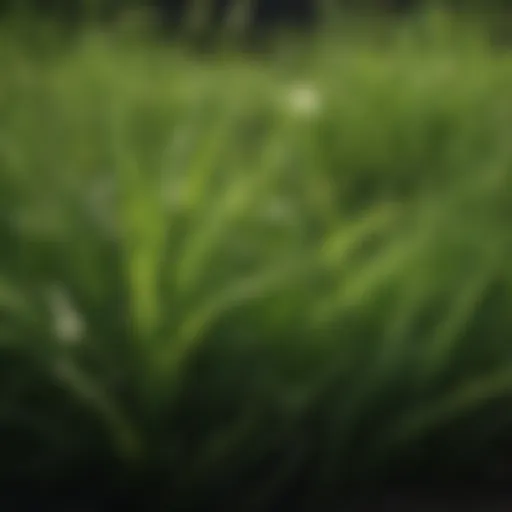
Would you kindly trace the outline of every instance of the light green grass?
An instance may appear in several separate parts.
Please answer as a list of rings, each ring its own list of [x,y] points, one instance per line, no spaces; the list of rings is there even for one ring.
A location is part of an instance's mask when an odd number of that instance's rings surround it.
[[[193,57],[184,49],[121,41],[91,32],[83,41],[42,61],[14,41],[0,51],[0,321],[2,430],[24,432],[2,461],[3,472],[48,471],[104,453],[139,467],[165,468],[172,475],[179,470],[182,480],[173,480],[178,490],[214,488],[278,452],[284,467],[266,476],[269,495],[306,463],[309,452],[319,454],[310,496],[336,479],[382,470],[430,435],[439,435],[439,471],[443,471],[443,455],[459,450],[443,428],[457,420],[476,440],[465,448],[469,460],[477,461],[498,421],[505,431],[512,419],[502,406],[512,391],[510,216],[512,156],[512,55],[494,51],[481,39],[402,39],[381,47],[322,38],[303,55],[291,52],[248,58],[229,51],[214,58]]]

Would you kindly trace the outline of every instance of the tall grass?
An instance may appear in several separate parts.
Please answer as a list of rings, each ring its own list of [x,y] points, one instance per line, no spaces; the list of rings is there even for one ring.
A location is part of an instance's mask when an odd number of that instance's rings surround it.
[[[462,470],[491,471],[512,420],[507,406],[512,392],[510,221],[512,146],[512,58],[494,50],[482,39],[429,37],[420,41],[404,33],[384,47],[320,39],[303,54],[276,53],[263,60],[227,52],[210,59],[192,57],[185,49],[116,40],[91,31],[84,40],[41,61],[15,40],[0,48],[0,307],[2,480],[60,482],[92,467],[98,473],[150,481],[170,503],[202,506],[220,498],[225,506],[262,508],[300,479],[304,508],[317,506],[341,484],[377,482],[418,469],[426,480]]]

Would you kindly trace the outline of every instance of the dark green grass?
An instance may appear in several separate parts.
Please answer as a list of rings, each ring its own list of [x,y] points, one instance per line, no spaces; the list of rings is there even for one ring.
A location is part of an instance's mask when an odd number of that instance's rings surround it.
[[[184,49],[108,37],[92,31],[79,43],[41,59],[12,37],[0,50],[0,384],[0,435],[3,444],[0,479],[57,483],[77,479],[87,467],[138,494],[134,482],[153,482],[155,496],[165,495],[169,503],[203,507],[221,499],[226,506],[264,508],[299,481],[305,508],[318,506],[344,484],[379,482],[417,472],[425,481],[448,481],[453,473],[482,478],[496,469],[511,427],[512,360],[511,285],[512,57],[494,50],[478,35],[456,37],[445,28],[419,39],[403,31],[385,46],[322,36],[312,45],[249,58],[225,51],[212,58],[194,57]]]

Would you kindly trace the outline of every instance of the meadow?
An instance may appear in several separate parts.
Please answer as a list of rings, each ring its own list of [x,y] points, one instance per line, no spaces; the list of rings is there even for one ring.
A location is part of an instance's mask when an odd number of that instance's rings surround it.
[[[297,510],[318,510],[350,490],[402,484],[449,485],[510,482],[512,392],[512,52],[494,46],[483,33],[442,17],[367,35],[329,30],[306,42],[282,42],[263,53],[243,54],[227,47],[199,55],[183,45],[91,29],[65,46],[51,31],[32,40],[4,26],[0,34],[0,483],[84,496],[120,495],[155,508],[269,510],[285,499]]]

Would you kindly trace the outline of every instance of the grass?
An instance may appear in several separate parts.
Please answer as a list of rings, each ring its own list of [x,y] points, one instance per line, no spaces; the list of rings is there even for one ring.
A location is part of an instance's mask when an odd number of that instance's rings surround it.
[[[510,187],[512,164],[512,56],[493,48],[479,34],[430,30],[422,39],[404,29],[384,46],[323,36],[307,47],[286,47],[263,58],[226,51],[211,57],[193,55],[181,46],[166,47],[91,31],[70,46],[29,47],[4,30],[0,58],[3,71],[0,86],[0,432],[6,443],[0,468],[3,481],[63,483],[91,467],[112,486],[151,481],[153,492],[166,503],[202,507],[220,499],[226,506],[264,508],[300,481],[303,508],[319,506],[342,485],[379,483],[417,470],[425,482],[449,480],[451,472],[468,471],[468,478],[493,469],[507,444],[512,417],[507,407],[512,393]]]

